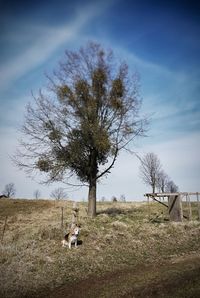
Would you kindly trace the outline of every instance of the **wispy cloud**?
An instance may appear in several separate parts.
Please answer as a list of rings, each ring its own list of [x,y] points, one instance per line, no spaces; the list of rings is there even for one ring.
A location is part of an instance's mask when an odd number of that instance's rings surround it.
[[[78,10],[75,17],[73,21],[69,23],[67,22],[59,27],[44,27],[38,25],[34,26],[31,24],[24,24],[25,27],[30,27],[29,33],[25,28],[20,34],[27,34],[31,35],[35,37],[34,41],[31,43],[29,47],[21,51],[21,53],[11,59],[7,62],[1,66],[0,81],[0,89],[4,90],[14,81],[43,63],[60,47],[70,41],[81,36],[81,32],[88,23],[95,17],[102,13],[102,11],[108,7],[109,1],[106,5],[104,1],[102,4],[90,4],[80,10]],[[23,35],[23,40],[25,39]]]
[[[123,55],[130,65],[141,73],[142,87],[142,92],[144,99],[144,110],[148,111],[151,116],[152,113],[152,118],[158,121],[168,120],[170,123],[170,118],[175,124],[176,116],[178,121],[181,120],[183,124],[188,121],[188,124],[196,123],[199,126],[199,113],[200,109],[199,102],[199,73],[195,72],[181,71],[170,69],[163,65],[151,62],[136,55],[135,53],[128,50],[117,47],[117,51]]]
[[[148,60],[145,58],[137,55],[134,51],[127,48],[122,47],[117,44],[112,43],[112,45],[115,49],[119,56],[124,57],[125,60],[128,61],[131,66],[141,71],[142,72],[147,72],[145,71],[152,73],[154,76],[157,75],[174,80],[177,82],[181,82],[185,80],[186,76],[185,77],[185,73],[172,70],[165,66]]]

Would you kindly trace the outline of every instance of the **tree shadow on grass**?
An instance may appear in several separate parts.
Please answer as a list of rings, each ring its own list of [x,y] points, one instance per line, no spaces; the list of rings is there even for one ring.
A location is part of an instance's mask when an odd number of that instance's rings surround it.
[[[134,209],[127,210],[123,210],[119,208],[113,207],[112,208],[108,208],[104,210],[102,210],[98,212],[97,211],[97,216],[100,215],[104,214],[108,215],[112,217],[114,217],[118,215],[127,215],[134,212]]]

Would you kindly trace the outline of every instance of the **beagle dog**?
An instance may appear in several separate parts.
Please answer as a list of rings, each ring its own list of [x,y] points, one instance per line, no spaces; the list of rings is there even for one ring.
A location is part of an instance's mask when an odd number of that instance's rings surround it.
[[[73,244],[74,242],[76,249],[77,247],[78,238],[80,231],[80,226],[76,225],[72,227],[70,232],[66,234],[65,235],[63,240],[62,241],[62,247],[66,247],[68,244],[69,249],[71,249],[72,242]]]

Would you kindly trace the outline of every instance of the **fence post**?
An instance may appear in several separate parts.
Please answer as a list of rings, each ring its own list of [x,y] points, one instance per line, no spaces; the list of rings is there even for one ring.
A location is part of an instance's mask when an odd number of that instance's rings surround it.
[[[198,214],[198,218],[200,221],[200,204],[199,197],[199,193],[198,192],[196,193],[197,197],[197,202]]]
[[[61,229],[63,229],[63,225],[64,219],[63,215],[64,207],[61,207]]]
[[[3,240],[5,232],[7,221],[8,216],[6,216],[4,225],[3,230],[1,241],[3,242]]]
[[[150,221],[150,200],[149,196],[147,196],[148,208],[148,218]]]
[[[76,202],[73,203],[72,212],[72,225],[78,224],[78,216],[79,210],[78,206]]]
[[[191,206],[190,197],[187,193],[186,195],[186,199],[188,211],[188,220],[191,220],[192,218],[192,211]]]

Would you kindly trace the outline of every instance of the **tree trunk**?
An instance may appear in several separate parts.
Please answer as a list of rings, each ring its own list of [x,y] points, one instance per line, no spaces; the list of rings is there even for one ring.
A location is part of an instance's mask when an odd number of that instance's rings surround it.
[[[96,215],[96,193],[97,179],[96,181],[98,169],[97,162],[97,155],[96,150],[92,150],[91,152],[90,159],[90,166],[91,168],[89,180],[89,185],[88,202],[88,216],[95,217]]]
[[[96,215],[96,179],[92,181],[89,186],[88,201],[88,215],[92,217],[95,217]]]

